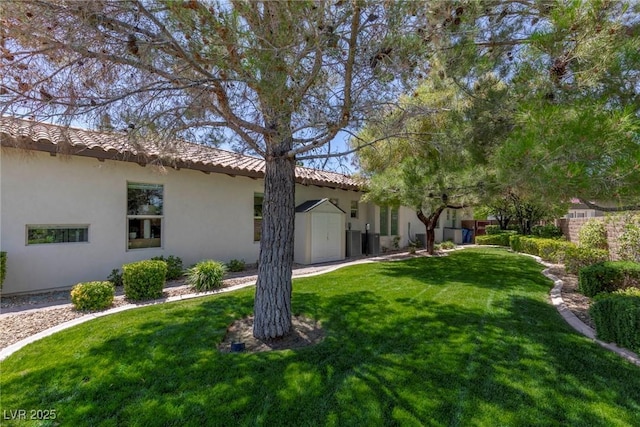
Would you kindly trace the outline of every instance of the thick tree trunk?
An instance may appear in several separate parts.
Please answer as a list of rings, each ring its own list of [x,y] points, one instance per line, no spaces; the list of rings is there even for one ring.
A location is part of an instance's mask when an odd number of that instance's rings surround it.
[[[262,230],[258,271],[258,278],[255,292],[253,333],[256,338],[264,340],[280,338],[290,333],[292,324],[291,315],[292,272],[293,260],[295,209],[295,160],[281,156],[267,157],[265,169]]]

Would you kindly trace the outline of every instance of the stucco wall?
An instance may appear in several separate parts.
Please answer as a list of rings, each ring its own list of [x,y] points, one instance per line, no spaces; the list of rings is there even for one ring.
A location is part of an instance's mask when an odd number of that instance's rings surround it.
[[[4,294],[56,288],[67,288],[81,281],[106,279],[113,268],[120,268],[122,264],[161,255],[181,256],[185,267],[205,258],[227,261],[236,258],[253,264],[258,259],[259,243],[253,241],[253,194],[262,191],[263,180],[186,170],[160,169],[130,163],[111,161],[100,162],[96,159],[73,156],[53,156],[40,152],[26,152],[4,147],[1,152],[0,201],[0,248],[8,253],[7,276],[2,289]],[[127,182],[155,183],[164,185],[163,248],[127,250],[126,224]],[[89,243],[26,245],[26,224],[59,225],[89,225]],[[335,198],[342,209],[349,213],[351,200],[360,200],[358,192],[299,185],[296,189],[296,204],[310,199]],[[364,229],[369,209],[366,204],[359,204],[359,219],[346,215],[345,224],[352,222],[352,229]]]

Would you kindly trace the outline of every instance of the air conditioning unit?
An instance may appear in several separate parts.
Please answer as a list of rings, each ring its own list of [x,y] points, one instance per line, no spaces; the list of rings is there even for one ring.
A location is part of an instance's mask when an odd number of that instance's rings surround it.
[[[380,255],[380,233],[367,233],[369,234],[362,233],[362,250],[364,254],[371,255]]]
[[[361,243],[362,235],[359,230],[346,230],[346,257],[356,257],[362,255],[362,241]]]

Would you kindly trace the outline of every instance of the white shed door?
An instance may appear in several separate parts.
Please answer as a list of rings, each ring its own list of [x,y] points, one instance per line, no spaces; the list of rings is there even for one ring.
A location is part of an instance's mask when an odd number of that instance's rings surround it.
[[[330,261],[341,259],[341,248],[342,222],[340,214],[322,213],[313,213],[311,224],[312,229],[311,238],[311,263],[325,262]]]

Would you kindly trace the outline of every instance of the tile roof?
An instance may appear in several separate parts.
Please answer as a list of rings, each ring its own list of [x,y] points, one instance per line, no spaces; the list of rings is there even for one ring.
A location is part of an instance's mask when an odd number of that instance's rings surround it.
[[[103,160],[116,160],[197,170],[256,178],[263,178],[265,163],[263,159],[178,140],[169,146],[163,147],[152,142],[132,140],[123,132],[101,132],[68,127],[8,117],[0,117],[0,142],[2,146],[16,147],[47,152],[93,157]],[[338,173],[296,166],[296,182],[305,185],[312,185],[349,190],[357,190],[361,187],[356,180],[348,176]]]

